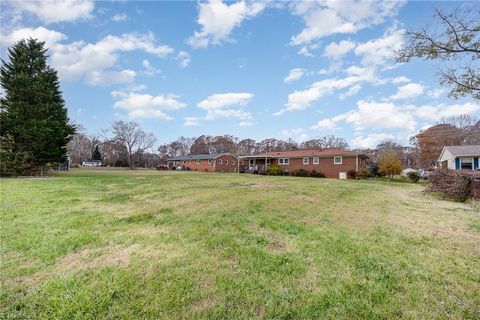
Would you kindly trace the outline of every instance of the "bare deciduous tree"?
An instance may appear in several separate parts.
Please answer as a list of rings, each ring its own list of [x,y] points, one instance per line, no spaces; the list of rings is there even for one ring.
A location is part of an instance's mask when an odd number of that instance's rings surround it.
[[[133,159],[133,155],[136,153],[142,153],[151,148],[152,148],[156,140],[153,134],[148,134],[144,132],[141,128],[137,122],[131,122],[117,121],[112,123],[111,127],[114,137],[114,139],[124,145],[127,151],[127,155],[128,163],[131,170],[134,166]]]
[[[396,52],[398,62],[407,62],[414,58],[420,58],[428,60],[442,60],[442,67],[437,68],[441,85],[452,87],[449,96],[456,98],[463,96],[471,96],[480,101],[480,7],[478,3],[473,2],[450,13],[435,9],[434,18],[440,27],[437,31],[428,26],[416,31],[409,30],[406,34],[407,40],[405,46]]]

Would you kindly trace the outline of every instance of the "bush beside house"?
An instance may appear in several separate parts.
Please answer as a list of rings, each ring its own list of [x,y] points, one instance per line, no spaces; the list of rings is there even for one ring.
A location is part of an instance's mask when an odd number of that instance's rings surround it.
[[[439,192],[446,198],[463,202],[474,197],[474,179],[480,179],[480,172],[476,172],[471,170],[452,170],[440,169],[442,170],[437,170],[430,174],[428,178],[428,183],[427,190],[433,192]]]
[[[283,170],[279,165],[275,164],[272,164],[268,166],[267,170],[267,174],[270,175],[283,175]]]

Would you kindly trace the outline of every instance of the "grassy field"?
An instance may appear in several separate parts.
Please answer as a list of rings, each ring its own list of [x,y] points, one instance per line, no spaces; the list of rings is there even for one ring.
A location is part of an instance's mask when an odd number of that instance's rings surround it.
[[[445,201],[424,192],[421,185],[378,181],[344,181],[325,179],[224,174],[182,173],[139,170],[74,170],[53,178],[37,179],[5,179],[1,181],[1,275],[0,318],[80,318],[249,319],[253,318],[276,319],[448,319],[480,319],[480,214],[478,206]]]

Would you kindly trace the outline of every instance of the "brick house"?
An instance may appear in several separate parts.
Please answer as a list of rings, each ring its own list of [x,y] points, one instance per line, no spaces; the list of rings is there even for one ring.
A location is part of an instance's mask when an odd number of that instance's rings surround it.
[[[230,172],[234,173],[238,172],[239,161],[236,157],[229,153],[216,153],[212,154],[196,154],[185,156],[175,157],[167,159],[167,165],[170,170],[186,170],[191,171],[214,172]]]
[[[258,173],[266,170],[270,164],[277,164],[282,167],[285,172],[292,172],[299,169],[320,172],[329,178],[340,178],[345,179],[348,172],[352,170],[356,171],[366,167],[367,156],[362,154],[347,150],[331,148],[330,149],[314,150],[299,150],[279,152],[271,152],[261,153],[249,156],[243,156],[240,163],[239,172],[243,172]]]

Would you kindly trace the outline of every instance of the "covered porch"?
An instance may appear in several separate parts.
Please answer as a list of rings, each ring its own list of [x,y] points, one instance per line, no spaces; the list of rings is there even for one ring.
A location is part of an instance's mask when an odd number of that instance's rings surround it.
[[[239,172],[242,173],[250,173],[257,174],[261,172],[266,172],[268,168],[268,167],[271,163],[271,158],[267,156],[263,157],[253,156],[245,156],[241,158],[241,162],[239,168]]]

